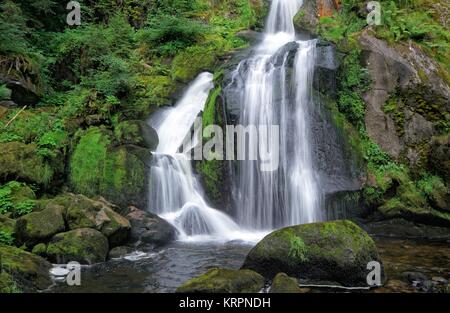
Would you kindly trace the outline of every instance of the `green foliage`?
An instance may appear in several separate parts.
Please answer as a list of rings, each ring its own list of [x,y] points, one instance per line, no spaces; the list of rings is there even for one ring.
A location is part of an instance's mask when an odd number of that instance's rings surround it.
[[[326,40],[331,41],[337,43],[345,38],[350,40],[354,33],[356,33],[363,29],[366,24],[365,20],[358,17],[355,12],[351,10],[351,7],[344,6],[343,10],[341,12],[337,13],[331,17],[321,17],[319,22],[318,31],[319,35]]]
[[[10,90],[5,86],[7,85],[0,85],[0,100],[8,100],[10,97]]]
[[[300,237],[293,235],[290,238],[290,245],[289,256],[304,262],[308,261],[308,259],[306,256],[307,249],[306,245],[303,240]]]
[[[145,42],[149,47],[150,51],[158,56],[173,56],[180,51],[202,39],[208,30],[207,26],[201,22],[183,17],[179,17],[171,15],[162,15],[152,17],[148,23],[148,27],[144,28],[137,32],[137,37],[140,42]]]
[[[218,120],[216,119],[221,117],[222,116],[216,114],[216,107],[217,109],[216,103],[217,99],[220,95],[222,91],[221,87],[219,86],[218,86],[210,92],[210,94],[205,106],[204,113],[203,111],[202,117],[203,129],[207,126],[215,124],[220,124],[222,119]]]
[[[0,187],[0,214],[12,213],[13,216],[16,217],[31,213],[35,205],[34,201],[30,199],[26,199],[25,197],[18,197],[18,199],[15,199],[14,194],[20,191],[25,185],[25,184],[14,181],[11,181]]]
[[[14,238],[12,233],[8,231],[0,230],[0,245],[5,245],[12,246],[14,243]]]
[[[383,15],[382,13],[383,22],[382,26],[377,27],[376,31],[379,36],[390,41],[396,41],[413,40],[420,44],[427,49],[430,54],[436,56],[438,60],[446,63],[447,69],[449,66],[449,52],[450,31],[434,19],[432,10],[426,6],[420,9],[405,5],[400,9],[398,5],[393,1],[384,1],[382,4]]]
[[[365,104],[362,98],[362,95],[370,85],[370,77],[368,71],[360,65],[360,55],[359,51],[354,50],[346,56],[342,64],[338,78],[340,86],[338,97],[338,107],[341,112],[345,114],[346,118],[354,125],[360,128],[364,125],[365,109]]]
[[[90,195],[99,192],[99,179],[104,176],[105,161],[107,158],[107,150],[110,143],[110,138],[101,128],[91,128],[86,135],[82,136],[72,157],[70,170],[71,174],[70,178],[73,186],[79,193]]]

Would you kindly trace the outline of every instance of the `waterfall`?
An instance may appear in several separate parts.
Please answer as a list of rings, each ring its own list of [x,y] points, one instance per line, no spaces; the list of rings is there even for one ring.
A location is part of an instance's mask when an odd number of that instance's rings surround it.
[[[251,241],[257,240],[268,231],[278,227],[321,220],[320,207],[320,194],[311,153],[309,114],[312,103],[311,94],[316,41],[297,41],[293,21],[302,4],[302,0],[273,0],[263,41],[256,48],[253,56],[242,61],[232,74],[232,83],[225,88],[236,88],[241,106],[239,123],[244,126],[280,126],[279,167],[274,171],[266,172],[261,170],[259,161],[238,161],[237,178],[233,187],[237,211],[237,223],[227,215],[209,206],[205,200],[203,188],[196,177],[187,151],[179,151],[186,137],[192,132],[195,119],[203,109],[213,85],[211,73],[204,73],[198,76],[175,106],[161,110],[149,120],[158,133],[160,142],[154,153],[150,173],[150,210],[160,215],[177,228],[181,240],[204,240],[215,239],[226,240],[241,239]],[[241,147],[247,144],[244,137],[239,138]]]
[[[316,41],[296,41],[293,19],[303,3],[299,0],[273,0],[263,41],[255,50],[254,56],[242,61],[232,75],[234,81],[226,88],[235,88],[240,97],[241,109],[239,125],[280,125],[280,167],[272,172],[262,172],[258,161],[238,161],[237,177],[234,190],[237,209],[237,221],[241,226],[256,229],[272,229],[283,226],[313,222],[321,219],[320,208],[320,195],[311,155],[311,140],[309,132],[309,108],[312,103],[311,94],[315,57]],[[295,44],[296,48],[293,73],[288,71],[292,49],[285,49],[290,44]]]
[[[179,239],[193,241],[214,240],[225,240],[242,239],[252,241],[259,239],[261,235],[243,232],[231,218],[225,214],[208,206],[203,196],[203,190],[201,185],[194,174],[191,162],[187,155],[190,151],[179,152],[185,138],[190,134],[196,118],[203,109],[213,85],[212,81],[213,75],[209,73],[203,73],[190,85],[178,103],[173,107],[161,110],[150,119],[150,124],[154,127],[158,134],[160,142],[154,154],[150,171],[150,211],[158,214],[175,226],[179,233]]]

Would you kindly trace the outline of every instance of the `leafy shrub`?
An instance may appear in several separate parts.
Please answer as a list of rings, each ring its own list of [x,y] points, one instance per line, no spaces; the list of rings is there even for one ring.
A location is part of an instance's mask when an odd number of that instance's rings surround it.
[[[0,245],[6,245],[10,246],[13,245],[14,242],[14,238],[12,233],[8,231],[0,230]]]
[[[140,42],[144,42],[148,44],[151,51],[157,55],[162,56],[173,56],[179,51],[199,41],[208,32],[208,27],[200,22],[195,20],[169,15],[161,15],[153,17],[149,20],[148,26],[137,33],[137,37]]]
[[[35,205],[35,201],[28,199],[21,199],[17,201],[14,201],[13,196],[14,192],[18,190],[24,186],[24,184],[14,181],[12,181],[0,187],[0,214],[5,214],[11,212],[15,218],[16,217],[31,213]]]

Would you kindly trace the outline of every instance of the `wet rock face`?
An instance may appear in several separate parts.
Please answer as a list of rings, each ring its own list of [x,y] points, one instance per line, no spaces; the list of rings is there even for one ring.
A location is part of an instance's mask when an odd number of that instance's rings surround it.
[[[125,217],[130,221],[131,227],[131,234],[130,238],[132,242],[140,242],[153,245],[155,247],[160,247],[172,241],[176,238],[176,229],[166,221],[154,214],[140,210],[134,207],[130,207],[130,211]]]
[[[271,279],[279,272],[283,272],[290,276],[311,281],[333,281],[346,286],[362,286],[367,287],[367,277],[370,271],[367,267],[369,262],[376,261],[381,264],[381,260],[374,242],[367,233],[351,221],[339,221],[293,226],[276,231],[268,235],[251,250],[244,263],[243,268],[253,270]],[[381,265],[381,280],[385,280],[383,267]]]
[[[340,191],[353,191],[361,189],[361,165],[360,161],[351,148],[348,141],[348,134],[337,127],[333,120],[333,113],[326,107],[327,98],[332,100],[336,98],[337,94],[336,78],[342,56],[331,43],[318,40],[316,50],[316,64],[313,83],[313,96],[314,106],[310,106],[309,118],[310,122],[309,127],[312,145],[311,147],[316,169],[320,176],[322,192],[326,198]],[[222,84],[222,92],[220,100],[224,110],[227,124],[238,124],[241,111],[243,80],[248,70],[252,50],[248,50],[243,54],[236,56],[227,66]],[[296,42],[291,42],[281,48],[278,53],[273,56],[272,63],[275,68],[280,68],[287,64],[286,79],[293,85],[294,62],[298,46]],[[280,89],[274,96],[275,108],[282,99]],[[287,90],[286,94],[291,94],[293,90]],[[246,59],[239,66],[239,60]],[[275,71],[275,75],[280,75],[280,71]],[[334,204],[329,206],[331,211]]]
[[[368,68],[372,81],[371,89],[363,96],[366,103],[366,128],[369,136],[373,140],[394,159],[406,162],[412,169],[425,166],[428,149],[419,148],[423,146],[427,146],[431,138],[439,133],[438,125],[441,121],[445,122],[448,118],[446,115],[450,108],[450,88],[441,76],[439,66],[416,45],[397,44],[389,45],[385,42],[374,37],[365,30],[358,39],[362,50],[362,64]],[[395,106],[394,110],[395,116],[386,111],[385,106],[388,102]]]

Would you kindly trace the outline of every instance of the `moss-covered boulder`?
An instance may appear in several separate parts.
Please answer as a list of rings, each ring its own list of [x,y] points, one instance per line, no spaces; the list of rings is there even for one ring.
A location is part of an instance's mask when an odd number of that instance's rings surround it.
[[[212,269],[203,275],[192,279],[186,282],[175,291],[178,293],[258,293],[264,286],[264,278],[259,274],[250,270],[240,270],[220,269]]]
[[[38,243],[46,241],[50,239],[54,235],[65,230],[65,222],[63,217],[64,207],[56,205],[55,206],[51,206],[39,212],[34,212],[21,217],[17,221],[15,228],[15,233],[19,244],[24,244],[30,247]]]
[[[0,143],[0,180],[7,181],[11,179],[14,179],[27,182],[36,183],[40,185],[48,185],[52,180],[54,175],[54,171],[50,165],[48,165],[38,153],[38,147],[34,144],[26,144],[18,142],[10,142],[6,143]]]
[[[69,178],[71,186],[75,192],[91,197],[96,196],[102,196],[112,202],[124,207],[131,205],[146,207],[147,203],[147,191],[148,169],[150,168],[151,154],[149,149],[133,145],[117,146],[112,133],[104,128],[96,127],[91,127],[82,135],[80,140],[75,149],[70,161],[70,173]]]
[[[286,274],[284,273],[278,273],[274,278],[271,285],[269,292],[272,293],[304,293],[309,291],[308,289],[300,288],[299,285],[298,281],[296,278],[290,277]]]
[[[15,229],[16,224],[16,220],[10,218],[4,215],[1,215],[0,213],[0,231],[2,231],[13,234]]]
[[[283,272],[290,276],[316,281],[334,281],[347,286],[367,286],[367,275],[371,272],[367,268],[368,263],[372,261],[381,261],[374,242],[368,234],[351,221],[339,221],[309,224],[289,227],[271,233],[256,245],[249,253],[242,268],[254,270],[271,280],[277,273]]]
[[[38,255],[42,257],[46,257],[47,245],[44,243],[40,243],[36,245],[35,245],[32,250],[32,253]]]
[[[70,230],[81,228],[92,228],[99,231],[108,238],[110,247],[118,246],[125,243],[128,239],[131,227],[130,222],[124,217],[113,210],[114,206],[102,198],[96,200],[90,199],[82,195],[66,195],[72,199],[67,209],[66,216],[66,222]]]
[[[33,254],[14,247],[0,245],[0,293],[7,292],[34,292],[37,290],[42,290],[50,286],[52,282],[49,276],[49,271],[51,267],[51,264],[42,258]]]
[[[155,150],[159,144],[159,140],[157,132],[144,121],[138,121],[132,120],[130,121],[125,121],[118,124],[115,128],[114,133],[121,146],[122,145],[133,145],[142,147],[147,148],[151,150]]]
[[[107,238],[100,232],[94,229],[86,228],[81,228],[62,233],[60,233],[54,236],[48,245],[46,253],[48,258],[53,262],[63,264],[73,261],[76,261],[82,264],[93,264],[105,261],[108,253],[109,247]]]

